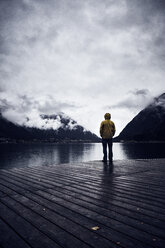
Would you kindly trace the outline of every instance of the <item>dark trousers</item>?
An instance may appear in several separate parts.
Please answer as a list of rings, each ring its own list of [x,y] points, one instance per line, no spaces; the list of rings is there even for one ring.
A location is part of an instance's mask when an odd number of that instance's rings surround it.
[[[112,145],[112,139],[102,139],[103,153],[104,155],[103,160],[106,161],[107,159],[107,146],[108,144],[109,152],[109,159],[111,162],[113,158]]]

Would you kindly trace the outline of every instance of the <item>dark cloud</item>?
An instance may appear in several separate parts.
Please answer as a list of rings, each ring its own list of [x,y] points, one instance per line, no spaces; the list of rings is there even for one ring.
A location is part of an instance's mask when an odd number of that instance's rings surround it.
[[[121,12],[112,19],[113,13],[107,11],[107,14],[103,15],[103,18],[100,18],[99,21],[105,29],[111,33],[116,32],[123,32],[124,30],[128,32],[128,34],[134,34],[134,42],[137,43],[137,49],[139,53],[143,58],[149,55],[151,64],[159,66],[165,63],[165,49],[164,51],[165,43],[165,24],[164,26],[165,20],[165,1],[161,0],[134,0],[130,1],[131,0],[119,1],[119,10],[121,6]],[[111,3],[107,6],[111,9]]]
[[[163,48],[165,45],[165,39],[162,37],[165,37],[165,24],[164,26],[165,20],[165,1],[161,0],[145,0],[147,1],[139,0],[135,1],[128,1],[130,2],[130,6],[134,7],[135,10],[138,10],[137,14],[138,20],[141,19],[141,28],[145,33],[148,37],[148,43],[146,49],[148,49],[152,55],[152,58],[156,60],[161,62],[161,61],[165,62],[165,52]],[[151,61],[154,63],[157,61]]]
[[[4,89],[1,85],[0,87],[0,93],[5,91],[4,90]]]
[[[0,112],[2,113],[7,110],[10,109],[14,110],[14,105],[13,107],[12,103],[5,99],[0,99]]]
[[[0,3],[0,52],[1,54],[5,54],[8,52],[9,52],[10,47],[9,46],[11,42],[15,42],[15,40],[13,40],[12,33],[10,33],[11,27],[12,27],[15,29],[17,27],[12,25],[16,22],[20,22],[23,18],[24,20],[24,16],[29,14],[31,10],[30,6],[26,4],[25,5],[25,1],[19,0],[16,1],[12,0],[1,0]]]
[[[165,1],[163,0],[144,0],[146,1],[142,0],[134,0],[129,3],[132,4],[136,3],[136,5],[140,6],[138,7],[146,10],[148,10],[149,12],[153,11],[151,12],[163,12],[164,14],[165,8]]]
[[[1,107],[6,117],[22,124],[28,115],[31,123],[37,125],[37,120],[40,124],[39,113],[52,114],[59,112],[66,112],[86,126],[97,130],[98,113],[102,112],[105,105],[111,103],[111,107],[119,115],[115,117],[120,120],[120,113],[117,109],[127,110],[128,117],[131,110],[138,110],[144,107],[152,96],[162,92],[164,88],[165,44],[165,17],[164,13],[165,7],[165,1],[157,0],[88,0],[82,1],[68,0],[0,0],[0,91]],[[89,120],[93,114],[93,123]],[[76,106],[84,106],[79,108]]]
[[[131,91],[130,92],[135,95],[139,95],[146,96],[150,94],[149,90],[147,89],[139,89],[141,90],[135,89],[137,90]]]

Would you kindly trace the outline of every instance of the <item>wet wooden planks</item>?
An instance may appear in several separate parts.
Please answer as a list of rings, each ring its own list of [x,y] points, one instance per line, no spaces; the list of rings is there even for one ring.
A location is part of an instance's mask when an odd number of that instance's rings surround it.
[[[66,248],[83,247],[122,247],[129,248],[140,247],[165,247],[165,175],[165,159],[160,159],[156,160],[132,160],[114,161],[113,165],[105,165],[98,161],[75,164],[65,164],[48,167],[32,167],[4,170],[0,170],[0,247],[8,248],[12,247],[62,247]],[[100,228],[97,231],[91,229],[96,226]]]

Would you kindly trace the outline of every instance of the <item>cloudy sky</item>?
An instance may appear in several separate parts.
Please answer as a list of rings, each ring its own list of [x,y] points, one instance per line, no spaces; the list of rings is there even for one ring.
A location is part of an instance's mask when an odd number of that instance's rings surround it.
[[[105,112],[110,112],[115,123],[118,134],[127,123],[156,96],[165,92],[164,86],[165,70],[165,0],[52,0],[0,0],[0,108],[3,115],[10,120],[20,124],[25,123],[28,116],[30,125],[40,126],[40,114],[52,114],[63,112],[77,121],[86,128],[97,134],[99,126]]]

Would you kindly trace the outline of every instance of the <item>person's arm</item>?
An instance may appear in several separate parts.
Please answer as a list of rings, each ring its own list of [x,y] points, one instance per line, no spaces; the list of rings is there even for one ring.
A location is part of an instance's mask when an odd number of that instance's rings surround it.
[[[104,122],[101,122],[100,129],[100,135],[102,138],[104,124],[102,123]]]
[[[116,131],[115,124],[113,122],[112,129],[112,133],[114,137]]]

